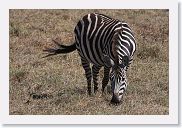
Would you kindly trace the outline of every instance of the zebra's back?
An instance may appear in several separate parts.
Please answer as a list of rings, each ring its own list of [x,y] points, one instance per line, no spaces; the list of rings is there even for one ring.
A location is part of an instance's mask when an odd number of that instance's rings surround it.
[[[117,31],[121,31],[122,30],[122,26],[124,26],[125,32],[124,34],[127,36],[122,36],[124,43],[122,44],[128,47],[130,47],[126,50],[130,53],[126,55],[129,56],[133,54],[133,49],[134,49],[131,39],[126,39],[129,38],[134,38],[132,32],[131,34],[130,29],[126,23],[122,24],[122,22],[116,19],[113,19],[109,17],[102,14],[92,13],[87,15],[86,15],[80,20],[76,26],[74,31],[75,33],[75,37],[77,49],[81,58],[83,58],[87,60],[87,61],[96,65],[104,65],[103,56],[103,54],[106,54],[110,56],[110,58],[114,58],[113,52],[111,52],[112,46],[112,40],[113,36]],[[127,53],[125,52],[122,54],[124,55]],[[131,44],[132,46],[129,45]]]

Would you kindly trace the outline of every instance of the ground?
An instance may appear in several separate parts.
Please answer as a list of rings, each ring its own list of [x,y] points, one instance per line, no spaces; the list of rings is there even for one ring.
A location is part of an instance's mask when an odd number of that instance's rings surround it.
[[[10,38],[9,47],[9,63],[9,77],[10,82],[9,89],[9,113],[13,115],[79,115],[86,115],[90,114],[95,115],[164,115],[169,114],[169,89],[168,85],[169,71],[169,58],[168,54],[169,32],[169,10],[137,10],[133,9],[131,10],[10,10],[9,29]],[[73,30],[79,19],[91,12],[96,12],[104,14],[117,19],[126,21],[129,24],[133,31],[137,42],[137,48],[133,62],[129,68],[127,73],[128,79],[128,87],[122,103],[118,105],[114,105],[110,104],[111,96],[110,92],[104,95],[101,94],[101,80],[103,77],[103,68],[99,74],[99,91],[96,95],[88,96],[86,79],[84,75],[84,71],[81,65],[80,58],[77,51],[67,54],[54,56],[47,58],[42,58],[44,55],[42,51],[45,47],[53,47],[55,46],[51,39],[57,39],[63,44],[68,45],[74,43],[74,35]]]

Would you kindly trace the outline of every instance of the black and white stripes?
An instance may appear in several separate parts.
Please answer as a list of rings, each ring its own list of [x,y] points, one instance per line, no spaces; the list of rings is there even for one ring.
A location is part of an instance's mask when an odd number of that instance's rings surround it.
[[[92,78],[93,80],[94,88],[94,92],[96,92],[98,88],[97,76],[102,66],[104,66],[104,77],[102,83],[102,90],[104,93],[104,89],[108,83],[110,76],[111,80],[111,83],[113,95],[112,102],[120,102],[123,94],[127,87],[126,72],[128,67],[131,62],[136,48],[135,39],[131,29],[126,22],[111,18],[102,14],[93,13],[86,15],[81,19],[80,19],[74,30],[75,34],[75,42],[76,46],[74,45],[70,46],[58,45],[62,48],[53,50],[54,49],[48,49],[44,51],[50,52],[54,54],[64,53],[74,51],[72,50],[77,49],[80,56],[87,80],[88,88],[88,93],[91,94],[92,92]]]

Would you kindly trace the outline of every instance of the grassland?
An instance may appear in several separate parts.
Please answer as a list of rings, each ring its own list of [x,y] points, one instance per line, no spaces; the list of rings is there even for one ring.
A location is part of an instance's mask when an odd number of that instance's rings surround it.
[[[10,80],[9,91],[9,113],[13,115],[64,115],[81,114],[108,115],[164,115],[169,114],[169,108],[168,65],[169,67],[168,52],[169,31],[168,10],[10,10],[9,29],[10,36],[9,43]],[[108,92],[105,96],[102,96],[100,92],[93,96],[88,96],[86,92],[86,79],[84,75],[84,71],[81,65],[77,51],[64,55],[60,55],[44,59],[42,57],[45,55],[41,51],[46,47],[56,46],[52,43],[52,39],[58,39],[63,44],[71,45],[74,41],[74,35],[73,30],[79,19],[89,12],[97,12],[102,13],[114,18],[127,21],[130,26],[133,30],[137,43],[137,50],[134,57],[134,60],[128,71],[128,87],[122,104],[116,106],[109,103],[111,96]],[[103,71],[101,69],[99,78],[100,82],[103,77]]]

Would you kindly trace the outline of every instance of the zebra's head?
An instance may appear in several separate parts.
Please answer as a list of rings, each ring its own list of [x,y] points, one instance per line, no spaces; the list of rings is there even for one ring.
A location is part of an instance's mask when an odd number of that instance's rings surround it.
[[[124,91],[126,90],[127,84],[127,79],[126,74],[128,62],[128,57],[123,57],[122,61],[118,62],[120,63],[116,63],[111,59],[110,61],[112,66],[110,75],[111,85],[113,95],[112,98],[111,102],[118,103],[120,102],[123,96]]]
[[[124,91],[126,90],[127,84],[127,80],[126,73],[128,66],[128,64],[129,60],[127,56],[122,57],[122,60],[119,62],[118,63],[114,61],[110,58],[107,56],[105,56],[105,61],[107,65],[107,66],[111,67],[110,78],[111,83],[112,93],[113,94],[111,102],[116,103],[122,102],[121,101],[121,100],[123,96]]]
[[[111,67],[110,77],[112,92],[113,94],[111,102],[116,103],[122,102],[121,101],[121,100],[125,91],[127,86],[127,82],[126,73],[129,63],[129,58],[127,54],[121,54],[121,44],[118,37],[118,35],[120,34],[116,33],[112,41],[112,49],[113,57],[106,55],[104,58],[104,62],[106,66]]]

